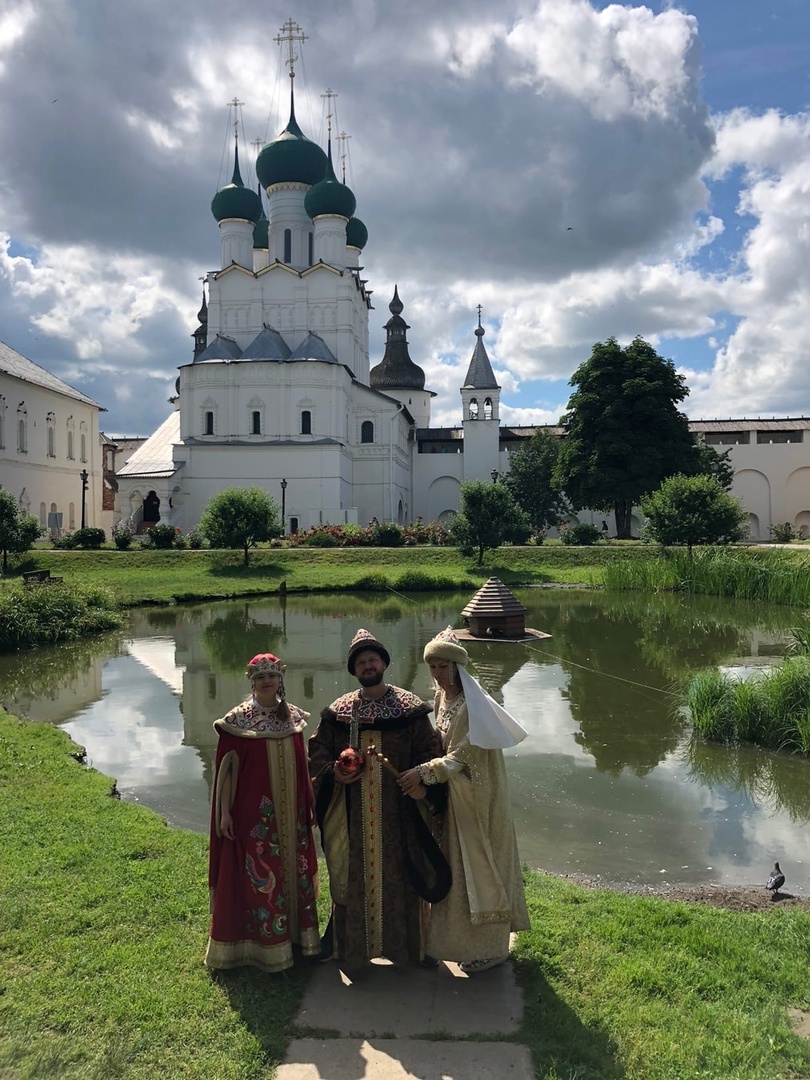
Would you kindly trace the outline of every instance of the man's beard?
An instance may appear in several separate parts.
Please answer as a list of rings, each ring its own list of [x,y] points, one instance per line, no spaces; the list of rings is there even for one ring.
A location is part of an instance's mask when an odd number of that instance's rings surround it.
[[[362,687],[368,688],[380,685],[383,681],[384,671],[375,673],[371,673],[363,675],[358,675],[357,678]]]

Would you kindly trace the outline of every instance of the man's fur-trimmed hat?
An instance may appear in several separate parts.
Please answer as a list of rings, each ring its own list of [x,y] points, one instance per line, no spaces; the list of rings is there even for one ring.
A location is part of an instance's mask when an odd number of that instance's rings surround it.
[[[374,651],[381,657],[387,667],[390,663],[390,655],[387,649],[368,631],[364,629],[359,629],[352,640],[347,659],[347,669],[351,675],[355,675],[355,659],[362,651]]]

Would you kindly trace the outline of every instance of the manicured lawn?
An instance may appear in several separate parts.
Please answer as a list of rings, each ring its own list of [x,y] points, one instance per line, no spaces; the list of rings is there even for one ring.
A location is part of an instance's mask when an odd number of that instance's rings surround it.
[[[167,828],[161,817],[110,796],[112,780],[77,763],[65,733],[48,725],[27,724],[0,710],[0,846],[0,1076],[16,1080],[51,1077],[79,1080],[270,1078],[294,1032],[294,1016],[311,969],[305,963],[275,978],[249,971],[213,976],[202,964],[207,931],[206,837]],[[767,1080],[810,1073],[810,1045],[790,1029],[787,1008],[810,1009],[807,957],[810,914],[795,907],[752,916],[581,887],[530,871],[525,875],[533,929],[519,936],[515,962],[525,998],[526,1018],[518,1040],[531,1046],[538,1077],[544,1080],[699,1080]]]

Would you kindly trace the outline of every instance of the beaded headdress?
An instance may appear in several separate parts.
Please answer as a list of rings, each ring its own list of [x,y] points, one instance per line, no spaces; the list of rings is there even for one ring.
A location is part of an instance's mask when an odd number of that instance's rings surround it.
[[[256,677],[265,674],[276,674],[282,677],[285,670],[285,666],[279,658],[269,652],[264,654],[258,654],[251,659],[247,666],[246,675],[251,680]]]

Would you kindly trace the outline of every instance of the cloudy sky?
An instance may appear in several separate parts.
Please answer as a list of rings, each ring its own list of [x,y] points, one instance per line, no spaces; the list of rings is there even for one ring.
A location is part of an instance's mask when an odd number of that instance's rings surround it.
[[[685,406],[691,417],[810,415],[810,4],[805,0],[717,0],[608,4],[592,0],[410,0],[406,6],[366,0],[331,5],[301,0],[292,9],[237,0],[5,0],[0,8],[0,339],[106,406],[101,426],[110,434],[149,434],[166,415],[178,364],[189,362],[202,274],[219,266],[219,236],[208,204],[224,182],[229,99],[240,98],[246,141],[271,139],[286,124],[287,86],[274,38],[290,13],[307,33],[296,83],[299,120],[310,137],[322,137],[324,89],[335,90],[338,127],[349,134],[348,178],[371,237],[362,257],[377,308],[371,312],[371,363],[380,360],[392,286],[398,283],[410,329],[411,354],[435,391],[434,424],[460,422],[458,389],[473,348],[477,304],[482,304],[487,348],[502,387],[502,419],[509,424],[556,421],[569,398],[568,378],[598,340],[644,336],[685,373],[691,392]]]

